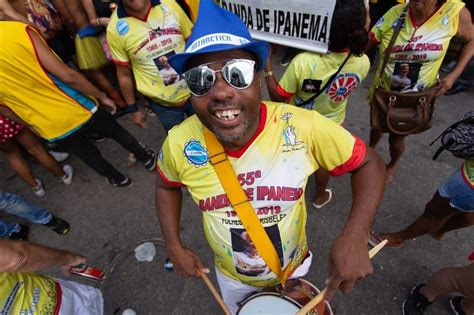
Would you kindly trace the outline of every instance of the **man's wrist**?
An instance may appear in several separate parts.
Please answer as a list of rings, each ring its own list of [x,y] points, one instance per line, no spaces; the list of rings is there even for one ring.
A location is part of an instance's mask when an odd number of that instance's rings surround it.
[[[270,76],[273,76],[273,74],[272,70],[266,71],[265,69],[263,72],[263,77],[266,78]]]

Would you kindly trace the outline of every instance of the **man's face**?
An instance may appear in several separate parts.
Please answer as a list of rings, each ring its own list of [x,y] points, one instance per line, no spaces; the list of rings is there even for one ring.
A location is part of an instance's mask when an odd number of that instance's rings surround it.
[[[122,0],[122,2],[126,10],[131,12],[134,13],[142,13],[148,9],[149,8],[151,4],[150,0]]]
[[[401,73],[406,76],[409,72],[409,65],[405,64],[404,64],[402,65],[401,66]]]
[[[424,9],[431,8],[436,4],[438,0],[411,0],[409,4],[410,7],[416,9]]]
[[[234,88],[224,80],[220,72],[217,73],[215,82],[209,93],[203,97],[192,96],[191,99],[192,104],[200,121],[209,129],[214,132],[223,145],[232,150],[237,150],[244,146],[254,134],[258,127],[260,116],[260,110],[261,94],[259,77],[256,72],[253,82],[248,88],[241,90]],[[190,59],[187,64],[187,68],[190,69],[204,64],[213,63],[207,66],[214,70],[220,70],[227,60],[234,59],[245,59],[254,60],[253,54],[245,50],[240,49],[230,51],[211,53],[196,56]]]

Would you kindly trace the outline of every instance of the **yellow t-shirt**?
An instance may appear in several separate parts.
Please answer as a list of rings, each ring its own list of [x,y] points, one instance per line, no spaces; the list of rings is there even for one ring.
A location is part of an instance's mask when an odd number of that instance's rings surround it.
[[[65,137],[78,129],[89,120],[92,115],[97,109],[97,101],[92,97],[86,96],[73,89],[45,70],[38,59],[36,53],[35,48],[28,34],[27,29],[37,33],[35,29],[20,22],[0,21],[0,73],[0,103],[8,107],[25,122],[32,127],[45,139],[52,141]]]
[[[144,95],[149,97],[159,104],[167,106],[179,105],[189,98],[190,93],[182,76],[177,74],[171,67],[167,60],[173,55],[184,51],[185,39],[190,35],[193,25],[179,5],[174,0],[165,0],[161,1],[152,1],[152,6],[144,21],[128,15],[120,3],[112,15],[107,30],[107,41],[110,47],[113,61],[118,64],[123,65],[130,64],[135,78],[137,90]]]
[[[281,78],[277,87],[278,93],[284,97],[291,98],[290,104],[299,104],[308,99],[320,90],[337,70],[343,62],[347,56],[346,52],[322,54],[313,52],[304,52],[299,54],[294,58]],[[358,87],[362,80],[366,77],[369,70],[370,64],[368,57],[364,55],[360,57],[353,56],[348,60],[340,72],[329,86],[314,100],[303,107],[315,110],[321,114],[339,124],[344,122],[346,111],[347,99],[350,93]]]
[[[412,18],[409,9],[407,17],[394,44],[389,60],[383,74],[381,83],[378,79],[384,58],[380,58],[374,81],[369,92],[369,100],[371,101],[375,88],[378,84],[386,90],[409,91],[418,91],[431,87],[437,82],[439,69],[446,53],[451,39],[457,32],[459,21],[459,13],[465,4],[458,1],[448,0],[438,8],[430,18],[420,25],[416,25]],[[394,29],[394,24],[406,5],[397,5],[388,11],[376,24],[371,31],[372,39],[380,43],[380,56],[383,56],[392,36]]]
[[[60,286],[51,278],[37,274],[27,273],[6,273],[0,273],[0,314],[58,314],[60,305]]]
[[[258,130],[248,144],[238,151],[225,150],[229,159],[261,222],[273,243],[280,257],[281,264],[285,267],[290,263],[290,270],[298,267],[308,250],[305,231],[306,213],[304,190],[309,176],[316,170],[321,167],[330,171],[332,175],[339,175],[357,168],[365,156],[365,146],[363,142],[338,125],[317,113],[286,104],[266,102],[261,104],[261,115]],[[196,116],[192,116],[176,127],[170,130],[159,155],[158,164],[159,171],[164,181],[177,187],[186,186],[203,214],[203,225],[207,240],[215,255],[215,264],[219,270],[228,276],[250,285],[262,287],[278,283],[278,279],[269,269],[244,237],[242,223],[232,208],[213,168],[209,163],[209,158],[203,134],[203,125]]]

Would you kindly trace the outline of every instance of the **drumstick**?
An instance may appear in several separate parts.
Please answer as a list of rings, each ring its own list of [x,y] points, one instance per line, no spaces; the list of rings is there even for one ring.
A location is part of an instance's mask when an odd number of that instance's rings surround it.
[[[200,270],[199,271],[199,272],[202,278],[216,300],[226,315],[231,315],[231,313],[227,306],[224,302],[219,294],[205,273]]]
[[[313,298],[301,309],[295,314],[298,315],[303,315],[307,313],[313,308],[321,302],[327,290],[326,286],[318,295]],[[369,251],[369,259],[371,259],[385,246],[388,241],[389,240],[384,240],[378,244]]]

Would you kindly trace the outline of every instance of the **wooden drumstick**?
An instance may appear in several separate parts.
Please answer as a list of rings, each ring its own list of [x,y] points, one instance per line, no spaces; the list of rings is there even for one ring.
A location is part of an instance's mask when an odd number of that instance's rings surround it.
[[[212,283],[207,276],[203,271],[199,270],[200,275],[210,291],[226,315],[231,315],[231,313],[227,306],[224,302]]]
[[[327,287],[325,287],[319,294],[312,299],[301,309],[295,314],[298,315],[303,315],[307,313],[322,301],[326,293],[327,289]],[[388,241],[389,240],[384,240],[378,244],[369,251],[369,259],[371,259],[385,246]]]

